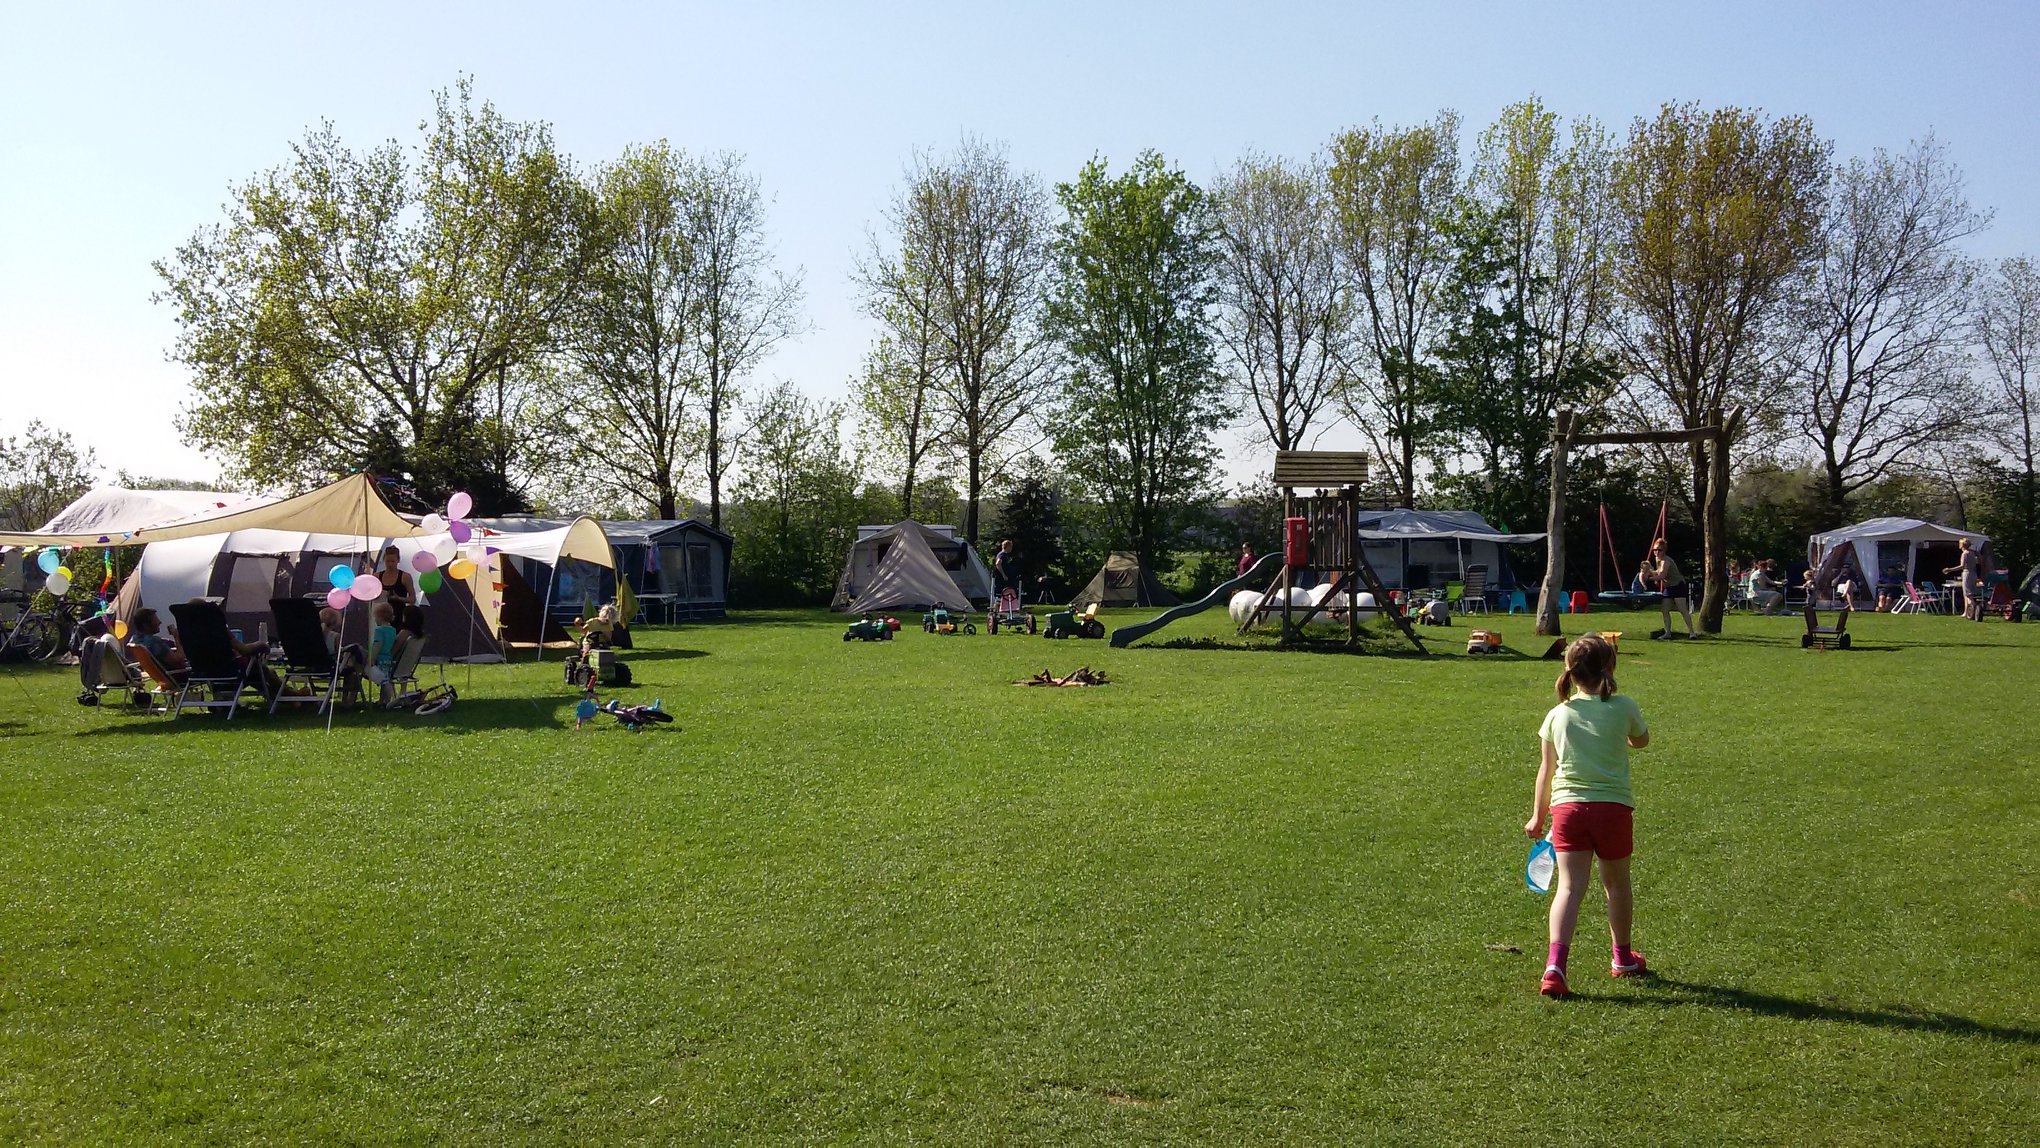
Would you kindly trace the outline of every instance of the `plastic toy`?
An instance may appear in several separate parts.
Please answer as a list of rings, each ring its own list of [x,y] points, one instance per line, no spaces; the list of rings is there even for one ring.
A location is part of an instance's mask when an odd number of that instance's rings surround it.
[[[843,636],[845,643],[852,640],[869,641],[891,641],[899,626],[898,620],[891,618],[875,618],[868,616],[849,624]]]
[[[1047,626],[1043,636],[1054,639],[1064,639],[1075,637],[1095,639],[1105,637],[1104,625],[1096,619],[1097,603],[1092,603],[1080,616],[1072,608],[1048,614]]]
[[[1469,633],[1466,651],[1469,655],[1486,655],[1500,652],[1502,648],[1502,638],[1497,632],[1477,628]]]
[[[632,683],[632,676],[628,666],[618,657],[616,651],[605,648],[589,649],[585,654],[569,654],[565,660],[564,671],[567,684],[586,688],[597,683],[619,687],[629,687]]]
[[[922,624],[925,632],[941,634],[952,634],[962,633],[974,635],[978,632],[975,623],[969,621],[967,614],[950,611],[944,608],[938,607],[923,615]]]
[[[1035,617],[1021,606],[1017,591],[1009,588],[1002,592],[992,609],[988,613],[987,628],[989,634],[998,634],[1003,627],[1009,632],[1024,631],[1031,634],[1036,632],[1038,627]]]
[[[612,699],[600,707],[600,711],[615,717],[625,728],[634,733],[640,732],[648,725],[658,723],[671,723],[675,719],[661,709],[661,700],[656,700],[648,705],[625,706],[618,699]]]
[[[576,717],[575,728],[580,730],[586,722],[590,721],[600,712],[600,708],[595,699],[595,692],[592,685],[584,689],[584,696],[576,705],[575,713]]]

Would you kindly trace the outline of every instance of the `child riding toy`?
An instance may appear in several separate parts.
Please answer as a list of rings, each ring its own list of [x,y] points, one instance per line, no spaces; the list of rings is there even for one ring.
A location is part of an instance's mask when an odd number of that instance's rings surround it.
[[[1037,632],[1037,622],[1033,615],[1022,608],[1017,590],[1009,587],[1001,591],[997,601],[988,614],[987,633],[998,634],[1003,626],[1008,632],[1017,632],[1023,628],[1028,633]]]
[[[974,635],[977,631],[975,623],[969,621],[967,614],[948,610],[942,607],[937,607],[923,615],[922,624],[925,632],[941,634],[952,634],[962,633]]]
[[[1055,612],[1048,615],[1044,636],[1053,639],[1066,639],[1072,637],[1096,639],[1105,637],[1105,627],[1096,617],[1098,605],[1094,602],[1089,605],[1080,616],[1073,608]]]

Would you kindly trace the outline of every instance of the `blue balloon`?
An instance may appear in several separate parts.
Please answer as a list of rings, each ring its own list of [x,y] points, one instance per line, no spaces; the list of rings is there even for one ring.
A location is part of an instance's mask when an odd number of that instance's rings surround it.
[[[59,556],[54,549],[44,549],[38,557],[37,562],[40,569],[46,574],[54,573],[60,564]]]
[[[355,573],[351,566],[343,563],[334,565],[329,571],[329,579],[333,587],[344,590],[348,589],[355,580]]]

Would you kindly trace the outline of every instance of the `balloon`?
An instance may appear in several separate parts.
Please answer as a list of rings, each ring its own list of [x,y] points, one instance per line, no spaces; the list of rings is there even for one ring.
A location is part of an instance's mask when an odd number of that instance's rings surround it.
[[[435,534],[444,533],[447,528],[447,521],[435,512],[424,516],[420,523],[421,530],[428,534]]]
[[[450,562],[456,556],[458,543],[449,535],[443,535],[434,540],[430,548],[433,556],[437,564],[442,566]]]
[[[60,569],[56,572],[49,574],[45,583],[45,588],[52,596],[61,597],[69,590],[71,582],[70,577]]]
[[[441,573],[436,569],[424,571],[419,576],[417,582],[419,589],[425,593],[431,593],[440,589],[443,581]]]
[[[472,530],[468,523],[461,521],[453,521],[448,524],[448,531],[452,539],[458,543],[467,543],[472,536]]]
[[[446,569],[447,574],[457,580],[465,580],[472,576],[476,568],[476,564],[463,556],[452,562]]]
[[[123,640],[128,634],[129,628],[126,622],[115,618],[112,624],[112,633],[116,640]]]
[[[450,519],[464,519],[470,514],[473,508],[473,500],[467,492],[456,492],[449,498],[446,517]]]
[[[382,594],[382,586],[379,580],[371,575],[358,576],[349,587],[349,593],[355,599],[362,602],[372,601]]]
[[[57,552],[53,549],[44,549],[38,557],[37,562],[39,569],[46,574],[54,573],[60,565]]]
[[[59,565],[53,574],[61,575],[68,583],[75,576],[68,566]]]
[[[355,580],[355,572],[350,566],[339,564],[332,567],[328,573],[329,581],[334,588],[343,591],[347,590]]]
[[[414,570],[422,574],[436,570],[440,562],[431,550],[421,550],[413,554],[411,564]]]
[[[349,589],[336,586],[328,591],[325,599],[328,606],[336,610],[345,610],[353,599]]]

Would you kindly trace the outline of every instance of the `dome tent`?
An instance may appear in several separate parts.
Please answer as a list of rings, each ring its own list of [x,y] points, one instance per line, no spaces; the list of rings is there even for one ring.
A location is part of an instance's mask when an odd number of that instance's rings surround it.
[[[969,609],[980,603],[989,603],[992,590],[990,572],[969,542],[947,527],[930,526],[909,519],[887,526],[859,526],[857,539],[852,543],[831,605],[834,610],[849,612],[941,604],[950,609]],[[901,583],[906,566],[922,567],[918,554],[894,562],[893,550],[908,540],[916,541],[950,585],[946,591],[925,576],[925,568],[914,579]],[[888,580],[895,584],[888,594],[907,593],[912,601],[895,601],[885,605],[864,605],[888,563],[897,567]]]
[[[1135,606],[1165,606],[1179,604],[1180,599],[1159,584],[1137,553],[1129,551],[1114,551],[1109,554],[1104,564],[1088,585],[1072,599],[1072,609],[1082,609],[1094,603],[1104,607]]]

